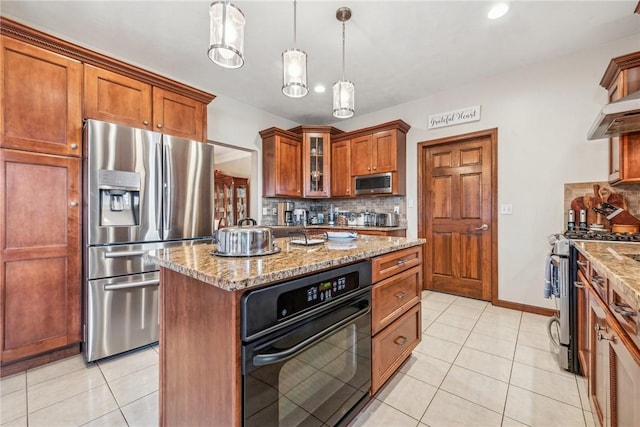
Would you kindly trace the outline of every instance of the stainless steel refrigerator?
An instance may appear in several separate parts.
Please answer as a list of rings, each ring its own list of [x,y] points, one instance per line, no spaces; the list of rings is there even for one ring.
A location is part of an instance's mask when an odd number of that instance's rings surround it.
[[[85,275],[84,350],[86,361],[93,361],[158,341],[159,322],[158,299],[159,272],[158,266],[144,259],[144,254],[150,250],[171,246],[210,243],[213,229],[213,147],[207,144],[164,135],[159,133],[87,119],[84,130],[85,143],[84,172],[85,204],[84,209],[84,235],[85,249],[83,270]]]

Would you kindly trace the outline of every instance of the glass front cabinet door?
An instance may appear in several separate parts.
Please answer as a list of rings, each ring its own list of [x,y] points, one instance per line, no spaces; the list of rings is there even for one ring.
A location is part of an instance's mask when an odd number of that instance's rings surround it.
[[[226,217],[228,225],[236,225],[238,221],[249,217],[248,200],[248,178],[230,176],[217,171],[214,176],[215,188],[215,205],[216,221]]]
[[[330,195],[330,133],[304,133],[304,197],[329,197]]]

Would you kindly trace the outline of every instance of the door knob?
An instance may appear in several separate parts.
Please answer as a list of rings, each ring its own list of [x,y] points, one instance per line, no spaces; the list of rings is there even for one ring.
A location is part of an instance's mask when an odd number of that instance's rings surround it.
[[[478,231],[485,231],[489,229],[487,228],[489,228],[487,224],[483,224],[479,227],[476,227],[475,230]]]

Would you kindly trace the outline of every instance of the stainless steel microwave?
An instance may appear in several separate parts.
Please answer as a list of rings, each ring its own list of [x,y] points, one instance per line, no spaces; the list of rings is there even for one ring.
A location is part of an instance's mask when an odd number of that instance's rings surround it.
[[[355,176],[355,195],[378,194],[391,194],[393,186],[393,178],[392,173],[382,173],[378,174],[359,176]]]

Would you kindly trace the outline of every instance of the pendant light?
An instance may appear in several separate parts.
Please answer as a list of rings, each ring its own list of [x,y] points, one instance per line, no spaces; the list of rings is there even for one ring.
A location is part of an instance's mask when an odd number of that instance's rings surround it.
[[[282,53],[283,81],[282,91],[287,97],[298,98],[303,97],[308,94],[307,75],[307,57],[306,52],[296,49],[296,7],[297,1],[294,0],[294,11],[293,32],[294,40],[293,49],[286,50]]]
[[[211,3],[209,11],[210,15],[210,44],[208,52],[209,58],[215,63],[226,68],[240,68],[244,63],[243,51],[244,47],[244,40],[245,18],[241,10],[227,1],[215,1]]]
[[[345,80],[345,22],[351,18],[351,9],[347,7],[340,7],[336,13],[336,18],[342,22],[342,79],[336,82],[333,86],[333,116],[337,118],[348,118],[353,116],[355,111],[355,87],[353,83]]]

